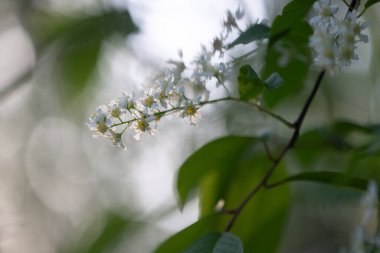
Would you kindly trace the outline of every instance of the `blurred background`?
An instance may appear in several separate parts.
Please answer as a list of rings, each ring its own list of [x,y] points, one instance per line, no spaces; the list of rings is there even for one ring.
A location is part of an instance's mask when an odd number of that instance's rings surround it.
[[[197,220],[198,204],[196,198],[181,213],[177,208],[174,184],[177,169],[188,155],[208,141],[228,133],[243,134],[266,131],[278,131],[279,135],[288,133],[270,119],[248,109],[228,104],[204,109],[205,116],[196,128],[174,116],[162,119],[155,137],[144,136],[140,142],[126,140],[127,152],[101,138],[95,139],[84,123],[98,105],[103,104],[120,95],[122,91],[139,92],[148,85],[149,77],[165,67],[165,61],[176,58],[179,48],[184,51],[184,60],[190,62],[199,51],[201,44],[209,44],[221,29],[221,23],[227,9],[235,10],[239,5],[246,10],[246,24],[264,18],[270,20],[280,11],[285,1],[189,0],[65,0],[0,0],[0,213],[0,252],[24,253],[83,252],[151,252],[165,238]],[[358,49],[362,59],[339,78],[328,79],[310,114],[306,126],[322,125],[332,118],[341,118],[376,123],[379,119],[378,57],[380,50],[378,45],[368,44]],[[292,210],[289,221],[290,230],[281,250],[285,252],[332,252],[345,240],[340,238],[353,211],[345,205],[337,207],[319,196],[329,195],[334,190],[313,185],[309,190],[314,193],[315,200],[300,195]],[[294,119],[299,102],[305,99],[301,96],[278,108],[279,113]],[[311,245],[311,239],[326,237],[326,228],[329,232],[325,244]],[[301,220],[315,226],[304,231],[296,224]],[[380,22],[374,11],[365,15],[373,22]],[[294,236],[305,237],[304,243],[294,243]],[[371,28],[371,35],[380,39],[379,31]],[[353,200],[357,201],[360,196],[354,193]],[[336,234],[338,240],[329,241]],[[338,223],[331,226],[331,219]]]

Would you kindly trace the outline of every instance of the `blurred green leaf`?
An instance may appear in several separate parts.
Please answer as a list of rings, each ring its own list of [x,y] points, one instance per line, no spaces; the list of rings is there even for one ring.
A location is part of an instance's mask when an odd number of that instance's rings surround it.
[[[309,66],[311,62],[311,56],[308,44],[309,36],[313,33],[311,28],[305,21],[300,21],[297,26],[292,27],[286,35],[276,42],[273,42],[273,46],[268,46],[263,76],[265,78],[269,77],[272,73],[278,73],[282,78],[284,82],[282,86],[277,89],[276,92],[268,92],[264,93],[264,97],[267,104],[272,107],[280,102],[287,97],[294,95],[301,92],[303,85],[308,73]],[[278,39],[274,37],[271,37],[270,42],[274,40]]]
[[[277,42],[273,39],[281,39],[281,36],[284,36],[294,28],[298,26],[300,21],[303,21],[306,16],[309,12],[311,8],[316,0],[293,0],[286,5],[283,9],[282,14],[277,16],[274,21],[270,35],[270,43]]]
[[[366,191],[368,185],[368,181],[364,179],[351,177],[344,173],[335,172],[327,171],[320,171],[316,172],[305,172],[294,175],[287,178],[281,182],[286,183],[284,182],[301,181],[306,181],[320,183],[328,184],[341,187],[347,187],[359,190]]]
[[[288,184],[276,189],[266,190],[259,191],[243,210],[232,229],[231,232],[238,236],[243,242],[245,252],[259,252],[274,253],[278,251],[285,226],[290,205],[290,193]],[[223,197],[226,204],[225,209],[231,210],[237,207],[259,182],[264,176],[271,164],[271,163],[261,149],[251,154],[250,159],[243,162],[228,175],[227,174],[225,179],[218,182],[220,186],[224,187],[226,192]],[[285,167],[281,164],[277,169],[273,176],[273,180],[286,177]],[[202,187],[202,195],[211,187],[219,186],[216,184]],[[222,226],[231,218],[227,216],[221,223]],[[202,201],[201,204],[206,204]]]
[[[138,30],[127,10],[118,10],[114,9],[92,14],[75,15],[71,16],[54,13],[50,13],[39,11],[33,11],[29,21],[31,25],[30,30],[36,44],[39,49],[43,49],[52,43],[59,41],[63,49],[77,47],[81,47],[91,42],[98,42],[116,33],[116,34],[127,35]]]
[[[379,2],[380,2],[380,0],[368,0],[365,5],[365,9],[367,9],[371,6]]]
[[[244,252],[242,243],[240,239],[236,236],[230,233],[226,232],[227,233],[213,233],[205,236],[199,239],[191,245],[188,249],[183,252],[185,253],[242,253]]]
[[[231,48],[237,45],[242,44],[247,44],[252,42],[255,41],[269,38],[270,28],[264,24],[255,24],[249,27],[245,31],[240,34],[238,38],[228,45],[228,48]]]
[[[251,137],[226,137],[211,142],[194,153],[184,164],[180,169],[177,185],[181,200],[185,201],[188,193],[196,187],[200,187],[200,196],[201,216],[206,216],[214,212],[216,203],[221,200],[226,204],[225,209],[231,210],[237,207],[245,197],[262,178],[272,164],[263,152],[261,145],[255,145],[261,140]],[[238,218],[232,232],[243,240],[245,252],[262,252],[275,253],[279,246],[289,208],[290,198],[288,186],[284,186],[279,189],[259,192],[252,201],[250,201]],[[215,226],[216,230],[225,228],[230,216],[224,215]],[[272,178],[285,178],[286,174],[283,166],[279,166]]]
[[[111,249],[115,247],[120,244],[122,239],[123,234],[127,231],[131,223],[127,220],[122,217],[110,212],[106,218],[105,224],[100,234],[93,241],[89,242],[86,234],[79,242],[79,243],[75,248],[68,251],[63,252],[78,253],[103,253],[110,252]],[[88,233],[92,232],[90,226]]]
[[[98,59],[103,41],[113,35],[117,34],[125,36],[137,31],[137,27],[133,22],[129,13],[127,10],[108,10],[103,12],[92,14],[93,15],[86,14],[78,16],[65,16],[61,14],[49,13],[38,11],[33,12],[30,18],[31,27],[30,30],[37,48],[40,54],[49,49],[54,48],[57,52],[57,57],[55,60],[55,69],[61,80],[59,83],[58,91],[62,99],[66,102],[80,94],[86,88],[89,83],[90,78],[96,69]]]
[[[245,152],[257,142],[257,138],[249,137],[227,136],[210,142],[193,153],[183,164],[179,169],[177,181],[177,188],[179,196],[179,204],[182,209],[188,197],[189,193],[199,186],[204,178],[212,172],[224,174],[235,168],[244,157]],[[215,205],[219,198],[215,197],[215,199],[210,201],[210,205]]]
[[[209,216],[201,218],[200,220],[174,235],[161,244],[155,251],[155,253],[181,252],[190,246],[193,242],[197,240],[201,237],[205,235],[216,231],[215,226],[221,215],[214,214]]]
[[[247,101],[253,98],[255,98],[262,93],[263,88],[265,84],[264,81],[261,80],[258,75],[253,69],[250,65],[245,65],[240,68],[238,79],[237,77],[239,87],[240,99]]]
[[[303,84],[307,76],[311,58],[310,50],[308,46],[309,37],[312,33],[312,30],[308,23],[303,20],[308,13],[315,0],[292,0],[284,9],[282,15],[277,16],[274,21],[272,26],[265,61],[265,65],[263,71],[263,77],[267,78],[273,73],[279,73],[285,83],[274,92],[268,92],[264,93],[265,100],[269,106],[273,106],[277,104],[287,97],[299,93],[302,89]]]
[[[294,152],[299,160],[307,167],[310,167],[318,161],[331,157],[332,160],[336,160],[334,163],[336,168],[342,171],[343,169],[339,164],[347,166],[350,161],[352,155],[356,156],[361,153],[363,149],[370,144],[373,137],[379,135],[379,125],[365,125],[356,123],[351,121],[339,120],[326,127],[316,128],[301,135],[295,147]],[[338,160],[337,157],[341,157]],[[345,171],[348,168],[344,168]]]

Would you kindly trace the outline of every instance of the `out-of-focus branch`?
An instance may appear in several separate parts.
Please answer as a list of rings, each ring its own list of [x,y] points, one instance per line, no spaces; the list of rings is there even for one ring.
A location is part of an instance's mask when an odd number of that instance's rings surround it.
[[[11,83],[4,87],[5,88],[0,89],[0,102],[8,97],[17,90],[24,85],[28,83],[28,80],[30,80],[32,76],[33,70],[33,68],[30,68],[23,73]]]

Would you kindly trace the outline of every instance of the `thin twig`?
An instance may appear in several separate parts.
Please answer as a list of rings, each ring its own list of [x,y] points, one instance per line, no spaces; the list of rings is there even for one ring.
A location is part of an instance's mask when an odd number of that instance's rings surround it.
[[[26,84],[28,80],[32,77],[33,70],[31,69],[29,69],[21,75],[13,82],[1,90],[0,91],[0,101],[4,99],[14,92],[19,88]]]
[[[294,146],[298,139],[300,130],[305,117],[314,98],[319,88],[323,78],[325,74],[325,69],[319,73],[317,80],[314,85],[313,89],[305,103],[297,119],[294,124],[294,131],[292,136],[288,143],[282,151],[278,158],[274,159],[270,168],[261,180],[251,191],[235,210],[229,212],[233,213],[231,218],[224,231],[230,231],[239,215],[244,208],[260,189],[267,186],[269,182],[267,182],[274,172],[288,151]]]
[[[290,128],[294,128],[293,124],[288,121],[282,117],[273,112],[257,103],[252,103],[247,101],[243,101],[237,98],[231,97],[226,97],[218,99],[201,102],[200,101],[199,106],[203,106],[208,104],[212,104],[224,101],[232,101],[236,102],[243,103],[250,106],[255,108],[259,111],[267,114],[285,125]],[[164,111],[160,111],[153,114],[153,116],[161,116],[176,112],[185,109],[185,105],[181,107],[176,107],[168,109]],[[120,123],[116,123],[112,125],[112,127],[121,126],[119,125],[129,124],[137,120],[143,119],[137,115],[134,115],[134,118],[126,121],[121,121]],[[133,114],[131,111],[129,112]]]
[[[265,150],[265,152],[269,160],[273,162],[275,161],[275,159],[271,152],[271,151],[266,140],[265,140],[262,142]]]

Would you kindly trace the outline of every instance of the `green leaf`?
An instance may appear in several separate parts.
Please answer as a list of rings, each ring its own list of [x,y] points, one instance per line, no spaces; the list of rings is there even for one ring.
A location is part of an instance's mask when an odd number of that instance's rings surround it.
[[[303,87],[304,82],[308,74],[309,67],[311,63],[311,57],[310,50],[308,46],[309,36],[313,33],[311,28],[305,21],[299,21],[299,23],[291,29],[278,41],[276,36],[270,38],[269,46],[267,50],[263,76],[265,78],[269,77],[272,73],[277,73],[283,78],[283,85],[277,89],[277,92],[264,93],[264,98],[268,105],[272,107],[286,98],[301,92]]]
[[[283,187],[266,191],[259,192],[246,206],[239,216],[231,232],[238,236],[244,242],[244,252],[259,252],[274,253],[278,250],[287,218],[287,213],[289,209],[290,199],[289,185],[284,185]],[[261,145],[256,145],[251,152],[246,155],[246,159],[242,160],[224,173],[215,172],[203,182],[200,188],[200,195],[201,215],[205,215],[214,210],[215,206],[210,200],[223,199],[225,203],[225,210],[232,210],[239,206],[246,196],[252,189],[264,176],[271,164],[267,157],[264,153]],[[287,177],[284,168],[281,164],[273,176],[274,180]],[[224,215],[218,226],[224,229],[231,216]]]
[[[101,253],[110,252],[110,250],[118,245],[122,242],[123,234],[130,228],[131,222],[122,217],[112,213],[109,213],[106,218],[104,227],[98,236],[93,240],[89,241],[89,238],[92,238],[91,233],[93,232],[91,225],[88,230],[84,235],[84,236],[75,247],[68,250],[63,250],[59,252],[82,253]],[[96,224],[97,226],[100,220],[96,220]]]
[[[127,35],[138,30],[127,10],[115,10],[110,9],[103,12],[91,14],[93,15],[86,14],[74,16],[70,16],[54,13],[35,11],[31,13],[29,21],[31,25],[30,30],[35,43],[40,50],[41,50],[55,42],[59,41],[62,45],[63,48],[70,48],[78,46],[80,47],[91,42],[95,41],[99,42],[108,37],[115,34]]]
[[[289,186],[286,185],[280,188],[274,189],[267,191],[261,191],[256,194],[254,198],[249,202],[240,215],[231,231],[243,241],[245,252],[258,252],[273,253],[278,252],[281,240],[284,230],[290,205],[290,195]],[[236,209],[253,187],[259,183],[267,171],[271,164],[266,155],[260,151],[256,151],[251,156],[251,158],[236,168],[223,180],[219,181],[219,184],[224,187],[227,192],[223,198],[226,204],[226,210]],[[285,167],[281,164],[273,175],[273,181],[286,177]],[[206,187],[201,190],[207,191]]]
[[[276,17],[273,24],[270,36],[273,44],[273,38],[279,39],[287,34],[293,27],[298,26],[299,22],[304,20],[304,19],[309,12],[311,8],[316,0],[293,0],[286,5],[283,9],[282,14]]]
[[[220,216],[215,214],[205,217],[201,218],[200,220],[181,231],[177,233],[168,239],[158,247],[155,251],[155,253],[181,252],[190,246],[193,242],[197,240],[201,237],[212,232],[216,231],[215,227]]]
[[[241,33],[238,38],[228,45],[228,48],[231,48],[237,45],[242,44],[247,44],[255,41],[269,38],[270,31],[270,27],[269,27],[264,24],[262,24],[258,23],[260,24],[255,24],[247,28],[247,30]]]
[[[365,5],[365,9],[367,9],[371,6],[379,2],[380,2],[380,0],[368,0]]]
[[[265,81],[265,86],[270,90],[274,90],[280,87],[283,83],[284,82],[280,75],[277,73],[272,73]]]
[[[54,63],[54,69],[56,76],[61,79],[55,83],[59,83],[58,92],[63,102],[69,102],[83,91],[90,83],[90,79],[95,72],[103,41],[114,35],[126,36],[138,30],[127,10],[110,10],[100,13],[96,13],[91,15],[87,14],[75,16],[68,16],[38,11],[34,11],[31,15],[30,21],[31,25],[30,31],[38,51],[38,55],[42,55],[45,51],[55,49],[57,56]]]
[[[350,121],[340,120],[333,123],[326,127],[320,127],[307,132],[301,135],[295,147],[294,152],[298,158],[308,169],[312,169],[312,163],[320,164],[322,160],[326,160],[330,158],[330,163],[335,161],[335,167],[340,168],[346,167],[353,163],[349,161],[352,152],[353,153],[361,153],[366,146],[371,145],[372,138],[379,135],[380,126],[376,124],[374,125],[368,125],[360,124]]]
[[[244,253],[243,245],[240,239],[236,236],[227,232],[222,234],[218,233],[213,233],[205,236],[201,238],[194,243],[186,250],[182,253]]]
[[[257,142],[257,138],[249,137],[228,136],[213,141],[202,147],[191,155],[183,164],[179,169],[177,181],[177,188],[179,196],[179,204],[182,209],[188,197],[189,193],[199,186],[204,179],[213,172],[220,173],[225,173],[234,168],[239,164],[244,157],[244,153]],[[216,202],[220,199],[216,195],[210,204],[215,206]]]
[[[327,171],[320,171],[316,172],[305,172],[295,175],[289,177],[280,182],[284,183],[296,181],[306,181],[320,183],[328,184],[341,187],[347,187],[359,190],[366,191],[367,189],[368,181],[364,179],[352,177],[344,173]]]
[[[265,85],[264,81],[260,79],[258,75],[253,69],[250,65],[245,65],[240,68],[240,70],[239,75],[237,79],[238,79],[240,98],[245,101],[255,98],[261,94],[264,86]]]
[[[304,21],[305,16],[307,15],[315,0],[292,0],[284,9],[282,15],[277,16],[274,21],[272,27],[269,40],[262,77],[267,78],[273,73],[279,73],[283,79],[284,85],[278,88],[276,92],[268,92],[264,93],[265,100],[270,107],[273,107],[284,99],[300,92],[308,73],[309,66],[311,63],[311,57],[310,50],[308,46],[309,38],[312,33],[312,29],[308,23]]]

